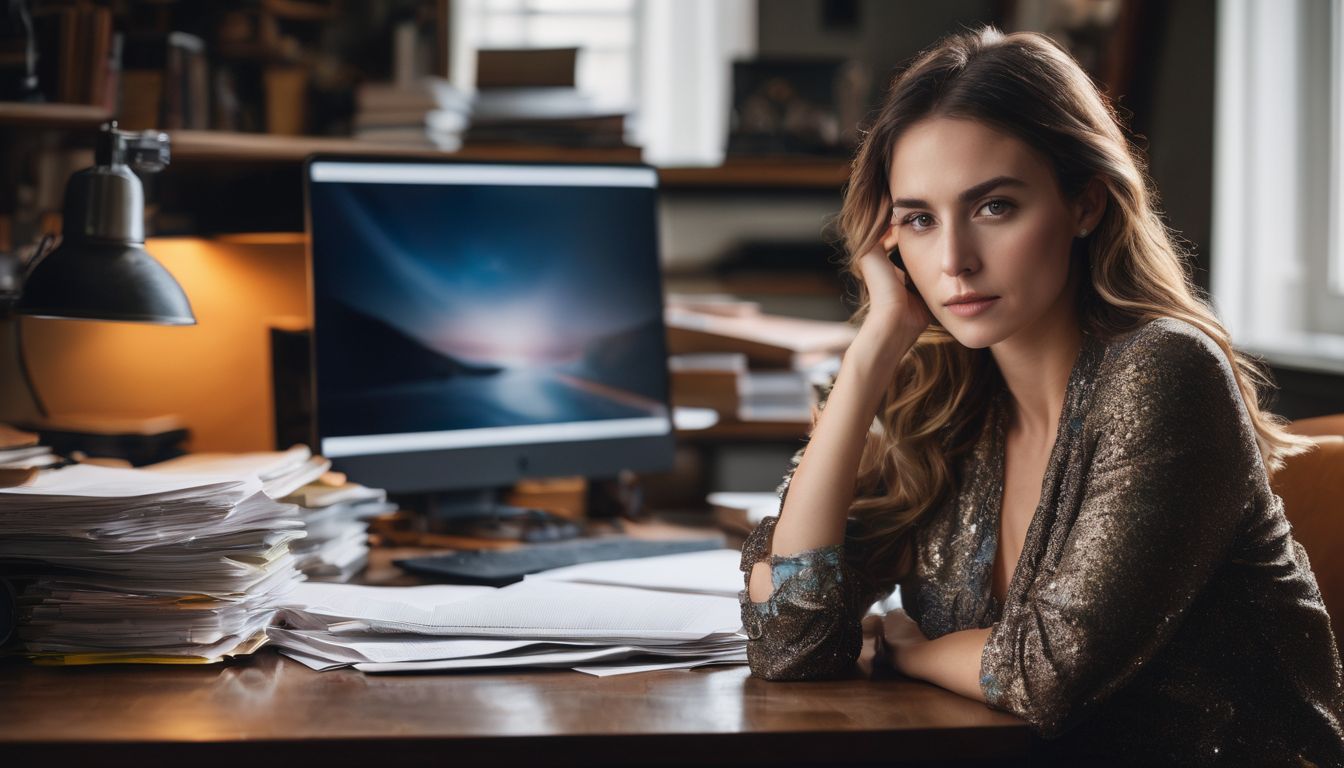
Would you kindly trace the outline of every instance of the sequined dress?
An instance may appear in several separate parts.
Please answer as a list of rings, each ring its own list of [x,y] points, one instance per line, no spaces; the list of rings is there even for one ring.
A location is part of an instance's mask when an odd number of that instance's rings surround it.
[[[981,659],[981,689],[989,706],[1019,715],[1060,752],[1093,754],[1135,763],[1267,765],[1344,765],[1344,683],[1337,645],[1305,552],[1292,538],[1279,498],[1271,491],[1254,432],[1226,358],[1209,337],[1183,321],[1161,318],[1113,340],[1086,335],[1070,376],[1057,436],[1043,479],[1042,494],[1002,606],[990,595],[1003,484],[1006,393],[997,394],[976,446],[962,459],[956,493],[921,523],[914,534],[914,568],[900,586],[904,608],[930,639],[963,629],[992,628]],[[862,639],[859,621],[871,604],[893,589],[858,570],[858,541],[781,557],[769,556],[774,517],[756,528],[742,548],[745,579],[759,560],[771,563],[774,592],[761,604],[741,593],[750,665],[755,676],[783,681],[852,675]]]

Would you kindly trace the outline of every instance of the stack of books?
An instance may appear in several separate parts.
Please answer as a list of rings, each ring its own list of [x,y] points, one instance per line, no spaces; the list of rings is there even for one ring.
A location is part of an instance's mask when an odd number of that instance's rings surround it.
[[[552,88],[535,87],[480,90],[476,95],[469,127],[464,136],[468,144],[520,143],[573,147],[621,148],[628,146],[625,141],[625,113],[599,107],[586,95],[573,88],[566,87]]]
[[[754,303],[688,301],[670,298],[666,316],[672,401],[676,406],[710,408],[718,412],[721,421],[809,422],[816,399],[816,385],[826,382],[838,368],[840,356],[854,338],[855,329],[845,322],[823,321],[764,314]]]
[[[353,122],[353,135],[359,139],[406,146],[455,151],[466,145],[518,144],[597,148],[629,148],[625,141],[626,111],[599,104],[575,86],[576,48],[555,49],[483,50],[478,52],[478,82],[475,94],[462,91],[443,78],[425,77],[403,86],[395,83],[366,83],[356,93],[357,110]]]
[[[357,109],[353,123],[353,134],[357,139],[413,147],[433,148],[454,152],[462,146],[463,134],[469,125],[472,108],[472,97],[442,78],[426,77],[403,87],[393,83],[365,83],[356,92]]]
[[[267,641],[266,631],[281,600],[302,580],[288,545],[304,535],[295,507],[269,498],[257,476],[205,476],[85,465],[42,471],[24,485],[0,488],[0,573],[16,595],[15,635],[23,653],[48,664],[122,663],[209,663],[252,652]]]
[[[592,98],[576,86],[577,47],[546,49],[498,49],[477,51],[477,86],[470,123],[464,138],[468,144],[501,144],[516,143],[573,147],[622,148],[629,146],[625,142],[625,111],[596,104]]]

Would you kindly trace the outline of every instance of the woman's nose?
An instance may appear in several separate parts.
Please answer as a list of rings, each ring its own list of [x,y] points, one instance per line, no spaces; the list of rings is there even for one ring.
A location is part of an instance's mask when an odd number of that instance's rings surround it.
[[[974,240],[969,234],[961,231],[955,227],[949,226],[944,229],[945,234],[941,243],[940,266],[947,275],[954,277],[978,271],[980,264]]]

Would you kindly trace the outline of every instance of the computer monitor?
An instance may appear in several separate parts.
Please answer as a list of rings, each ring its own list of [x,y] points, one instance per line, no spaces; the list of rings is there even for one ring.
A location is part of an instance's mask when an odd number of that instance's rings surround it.
[[[671,468],[674,444],[669,404],[656,207],[658,174],[650,167],[417,161],[316,157],[305,165],[306,213],[311,274],[315,430],[318,450],[356,482],[405,493],[499,488],[525,477],[571,476],[614,477],[623,470],[654,471]]]

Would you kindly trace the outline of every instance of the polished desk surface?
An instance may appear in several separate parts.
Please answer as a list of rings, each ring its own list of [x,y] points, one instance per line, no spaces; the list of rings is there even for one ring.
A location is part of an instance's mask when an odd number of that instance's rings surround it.
[[[350,669],[317,673],[266,648],[251,657],[216,666],[153,666],[39,667],[12,660],[0,664],[0,766],[51,765],[91,759],[97,764],[182,765],[376,765],[378,760],[404,765],[419,759],[463,765],[779,765],[910,760],[994,760],[1022,758],[1035,742],[1022,721],[936,687],[896,677],[873,675],[865,659],[854,679],[803,683],[768,682],[751,677],[744,666],[598,678],[563,669],[455,674],[367,675]],[[395,554],[382,553],[373,564],[370,581],[399,579],[387,564]]]

